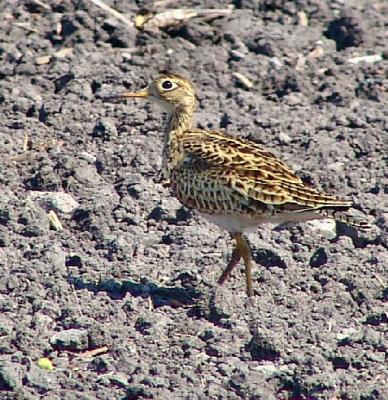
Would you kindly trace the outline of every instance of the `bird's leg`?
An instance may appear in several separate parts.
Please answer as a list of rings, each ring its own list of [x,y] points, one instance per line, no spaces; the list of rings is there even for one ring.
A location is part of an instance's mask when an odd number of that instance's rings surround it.
[[[246,289],[247,294],[249,297],[253,296],[252,277],[252,267],[253,263],[252,254],[247,240],[243,237],[242,233],[232,233],[232,238],[236,240],[236,245],[233,251],[231,260],[230,261],[217,282],[222,285],[227,279],[232,271],[239,262],[242,257],[244,262],[245,267]]]
[[[232,258],[222,274],[218,280],[218,283],[222,285],[228,278],[233,269],[237,264],[241,260],[241,256],[244,261],[245,269],[245,279],[247,290],[247,294],[249,297],[253,296],[252,279],[252,267],[253,263],[252,254],[251,250],[247,241],[244,237],[242,233],[233,233],[232,238],[236,240],[236,246],[233,251]]]
[[[242,234],[238,234],[235,238],[236,238],[236,248],[239,248],[239,252],[244,262],[245,267],[246,289],[247,294],[249,297],[253,296],[252,277],[252,268],[253,262],[251,250],[249,245],[247,241]]]
[[[238,245],[237,236],[240,234],[231,234],[232,238],[236,240],[236,245],[232,253],[232,257],[227,266],[218,280],[218,283],[221,285],[227,280],[230,275],[232,271],[236,266],[240,260],[242,256]]]

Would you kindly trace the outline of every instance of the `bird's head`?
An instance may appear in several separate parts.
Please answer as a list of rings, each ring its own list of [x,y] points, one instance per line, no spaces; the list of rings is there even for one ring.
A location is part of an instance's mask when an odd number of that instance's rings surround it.
[[[124,92],[114,96],[118,98],[148,98],[154,101],[160,105],[166,110],[170,112],[176,110],[183,110],[188,108],[193,109],[195,102],[195,92],[192,83],[184,77],[174,74],[166,73],[153,80],[146,88],[137,92]]]

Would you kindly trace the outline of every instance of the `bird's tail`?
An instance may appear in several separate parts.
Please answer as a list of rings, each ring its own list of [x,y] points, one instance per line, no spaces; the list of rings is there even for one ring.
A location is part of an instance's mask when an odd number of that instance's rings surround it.
[[[331,218],[344,223],[348,225],[352,226],[363,232],[368,232],[371,228],[370,224],[365,219],[348,214],[346,211],[341,211],[333,209],[329,209],[325,208],[326,209],[320,209],[316,211],[326,217]]]

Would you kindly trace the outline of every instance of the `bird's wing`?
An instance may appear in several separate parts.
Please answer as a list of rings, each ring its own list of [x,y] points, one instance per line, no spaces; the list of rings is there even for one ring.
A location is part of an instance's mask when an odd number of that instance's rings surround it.
[[[192,179],[196,176],[203,181],[216,182],[223,185],[225,189],[239,193],[244,199],[258,202],[278,208],[283,211],[300,211],[332,207],[345,208],[350,207],[352,203],[320,192],[314,188],[308,186],[286,165],[264,147],[256,143],[220,133],[193,129],[186,132],[182,142],[186,163],[184,168],[193,170]]]

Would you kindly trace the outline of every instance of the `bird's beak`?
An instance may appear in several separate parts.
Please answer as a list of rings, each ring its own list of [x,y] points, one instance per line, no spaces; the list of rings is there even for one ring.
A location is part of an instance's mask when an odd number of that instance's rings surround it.
[[[150,95],[147,88],[137,92],[124,92],[112,95],[111,97],[114,98],[145,98],[150,96]]]

